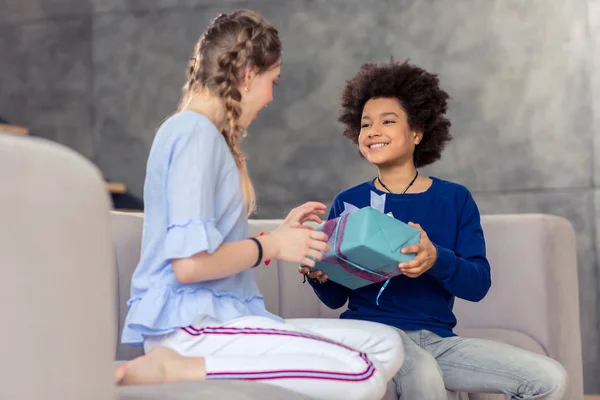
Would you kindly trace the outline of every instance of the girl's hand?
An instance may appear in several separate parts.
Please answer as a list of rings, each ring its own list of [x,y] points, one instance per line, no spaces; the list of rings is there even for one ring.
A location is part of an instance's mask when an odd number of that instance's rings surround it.
[[[324,215],[325,213],[326,205],[322,203],[318,202],[307,202],[302,205],[295,208],[290,211],[288,215],[283,222],[282,225],[285,225],[293,227],[297,227],[303,224],[308,221],[312,221],[320,224],[322,221],[320,217],[316,214]]]
[[[402,249],[402,254],[416,253],[416,257],[412,260],[398,265],[403,274],[411,278],[416,278],[418,277],[433,267],[437,259],[437,249],[430,240],[425,232],[420,225],[409,222],[409,225],[418,229],[421,231],[420,242],[419,244],[410,246]]]
[[[315,260],[321,260],[324,252],[330,251],[327,242],[328,238],[326,234],[311,229],[307,229],[298,224],[297,227],[291,227],[285,224],[283,224],[269,235],[263,236],[266,240],[270,240],[274,242],[276,258],[285,261],[306,265],[311,267],[315,266]]]
[[[328,277],[325,273],[324,275],[321,270],[317,270],[313,271],[312,272],[310,268],[307,267],[302,266],[298,267],[299,273],[306,276],[311,279],[315,279],[319,281],[320,283],[324,283],[328,281]]]

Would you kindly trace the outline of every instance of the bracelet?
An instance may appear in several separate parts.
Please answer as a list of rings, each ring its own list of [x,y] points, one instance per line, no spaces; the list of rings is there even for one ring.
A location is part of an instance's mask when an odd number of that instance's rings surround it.
[[[264,262],[267,267],[270,264],[271,260],[265,260]],[[260,236],[266,235],[265,234],[265,232],[263,231],[261,231],[259,235]]]
[[[253,268],[257,267],[261,262],[263,257],[263,249],[261,244],[259,240],[253,237],[250,237],[249,239],[256,243],[258,250],[258,258],[256,262],[252,267]]]

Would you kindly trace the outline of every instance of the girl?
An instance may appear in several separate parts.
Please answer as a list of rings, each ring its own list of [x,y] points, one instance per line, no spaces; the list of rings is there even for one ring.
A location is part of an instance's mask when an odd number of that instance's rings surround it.
[[[205,31],[196,46],[189,67],[179,111],[162,124],[156,135],[149,157],[145,185],[145,220],[141,259],[132,278],[132,294],[122,340],[125,344],[143,345],[147,354],[115,370],[116,380],[122,385],[208,379],[241,379],[258,380],[302,392],[313,398],[379,398],[385,393],[386,384],[400,367],[403,358],[401,341],[397,332],[387,326],[360,321],[296,320],[285,321],[266,310],[251,269],[272,258],[315,266],[311,258],[320,259],[327,247],[325,234],[301,227],[308,220],[319,222],[326,206],[319,203],[307,203],[291,212],[281,226],[270,234],[248,239],[248,215],[254,208],[254,194],[239,141],[240,136],[272,98],[272,89],[280,74],[281,47],[277,30],[255,12],[242,10],[218,16]]]
[[[469,191],[463,186],[436,178],[421,176],[416,169],[437,161],[450,138],[450,122],[446,117],[448,95],[439,86],[438,77],[412,64],[393,62],[381,65],[365,64],[355,77],[347,82],[342,95],[342,113],[339,120],[345,125],[344,135],[356,143],[363,157],[376,167],[378,174],[374,179],[344,191],[336,196],[329,218],[334,218],[343,213],[348,204],[358,208],[369,205],[372,196],[384,201],[386,213],[421,230],[421,243],[403,249],[403,253],[416,253],[414,260],[398,265],[403,274],[391,279],[376,304],[376,298],[383,284],[374,284],[352,291],[330,281],[321,272],[300,268],[300,272],[308,275],[309,281],[320,299],[330,308],[339,308],[349,301],[348,309],[341,318],[384,323],[397,329],[404,342],[405,362],[394,379],[399,399],[433,400],[446,398],[446,389],[463,392],[506,393],[513,399],[562,399],[566,388],[567,376],[562,366],[555,360],[508,345],[487,340],[462,338],[452,333],[457,321],[452,311],[455,296],[471,301],[482,300],[491,286],[490,266],[486,257],[485,242],[477,206]]]

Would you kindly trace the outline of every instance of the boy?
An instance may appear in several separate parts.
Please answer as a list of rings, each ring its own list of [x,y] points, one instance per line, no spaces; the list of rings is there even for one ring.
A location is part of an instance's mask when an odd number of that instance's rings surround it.
[[[446,143],[451,140],[450,122],[446,117],[448,94],[440,88],[438,77],[412,64],[392,61],[384,65],[364,64],[354,78],[346,82],[342,95],[342,109],[339,121],[345,125],[344,135],[358,145],[361,155],[377,168],[378,175],[374,179],[339,193],[335,198],[329,215],[330,219],[356,208],[370,206],[372,197],[384,200],[384,212],[421,230],[420,244],[402,249],[406,253],[416,253],[414,260],[398,265],[403,274],[392,279],[376,301],[383,283],[373,284],[353,291],[330,281],[321,272],[300,268],[323,303],[334,310],[349,301],[348,309],[340,318],[365,320],[387,324],[397,329],[403,340],[405,353],[405,363],[394,379],[399,399],[446,399],[446,389],[463,392],[506,393],[514,399],[562,399],[566,388],[567,376],[563,367],[552,359],[504,344],[486,340],[461,338],[452,333],[457,321],[452,311],[455,296],[471,301],[481,301],[491,286],[490,266],[486,257],[485,242],[478,209],[468,189],[455,183],[419,175],[418,168],[428,165],[439,159]]]

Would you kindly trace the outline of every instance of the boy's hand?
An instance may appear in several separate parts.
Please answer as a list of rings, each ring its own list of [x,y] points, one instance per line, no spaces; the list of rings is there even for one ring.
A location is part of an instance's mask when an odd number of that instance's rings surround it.
[[[420,240],[419,244],[410,246],[402,249],[402,254],[416,253],[416,257],[412,260],[398,265],[403,274],[411,278],[416,278],[418,277],[433,267],[437,259],[437,249],[430,240],[425,232],[420,225],[409,222],[409,225],[418,229],[421,231]]]
[[[317,279],[320,283],[324,283],[328,281],[328,276],[323,274],[320,270],[311,271],[310,269],[311,268],[299,266],[301,267],[298,267],[299,273],[306,276],[311,279]]]

